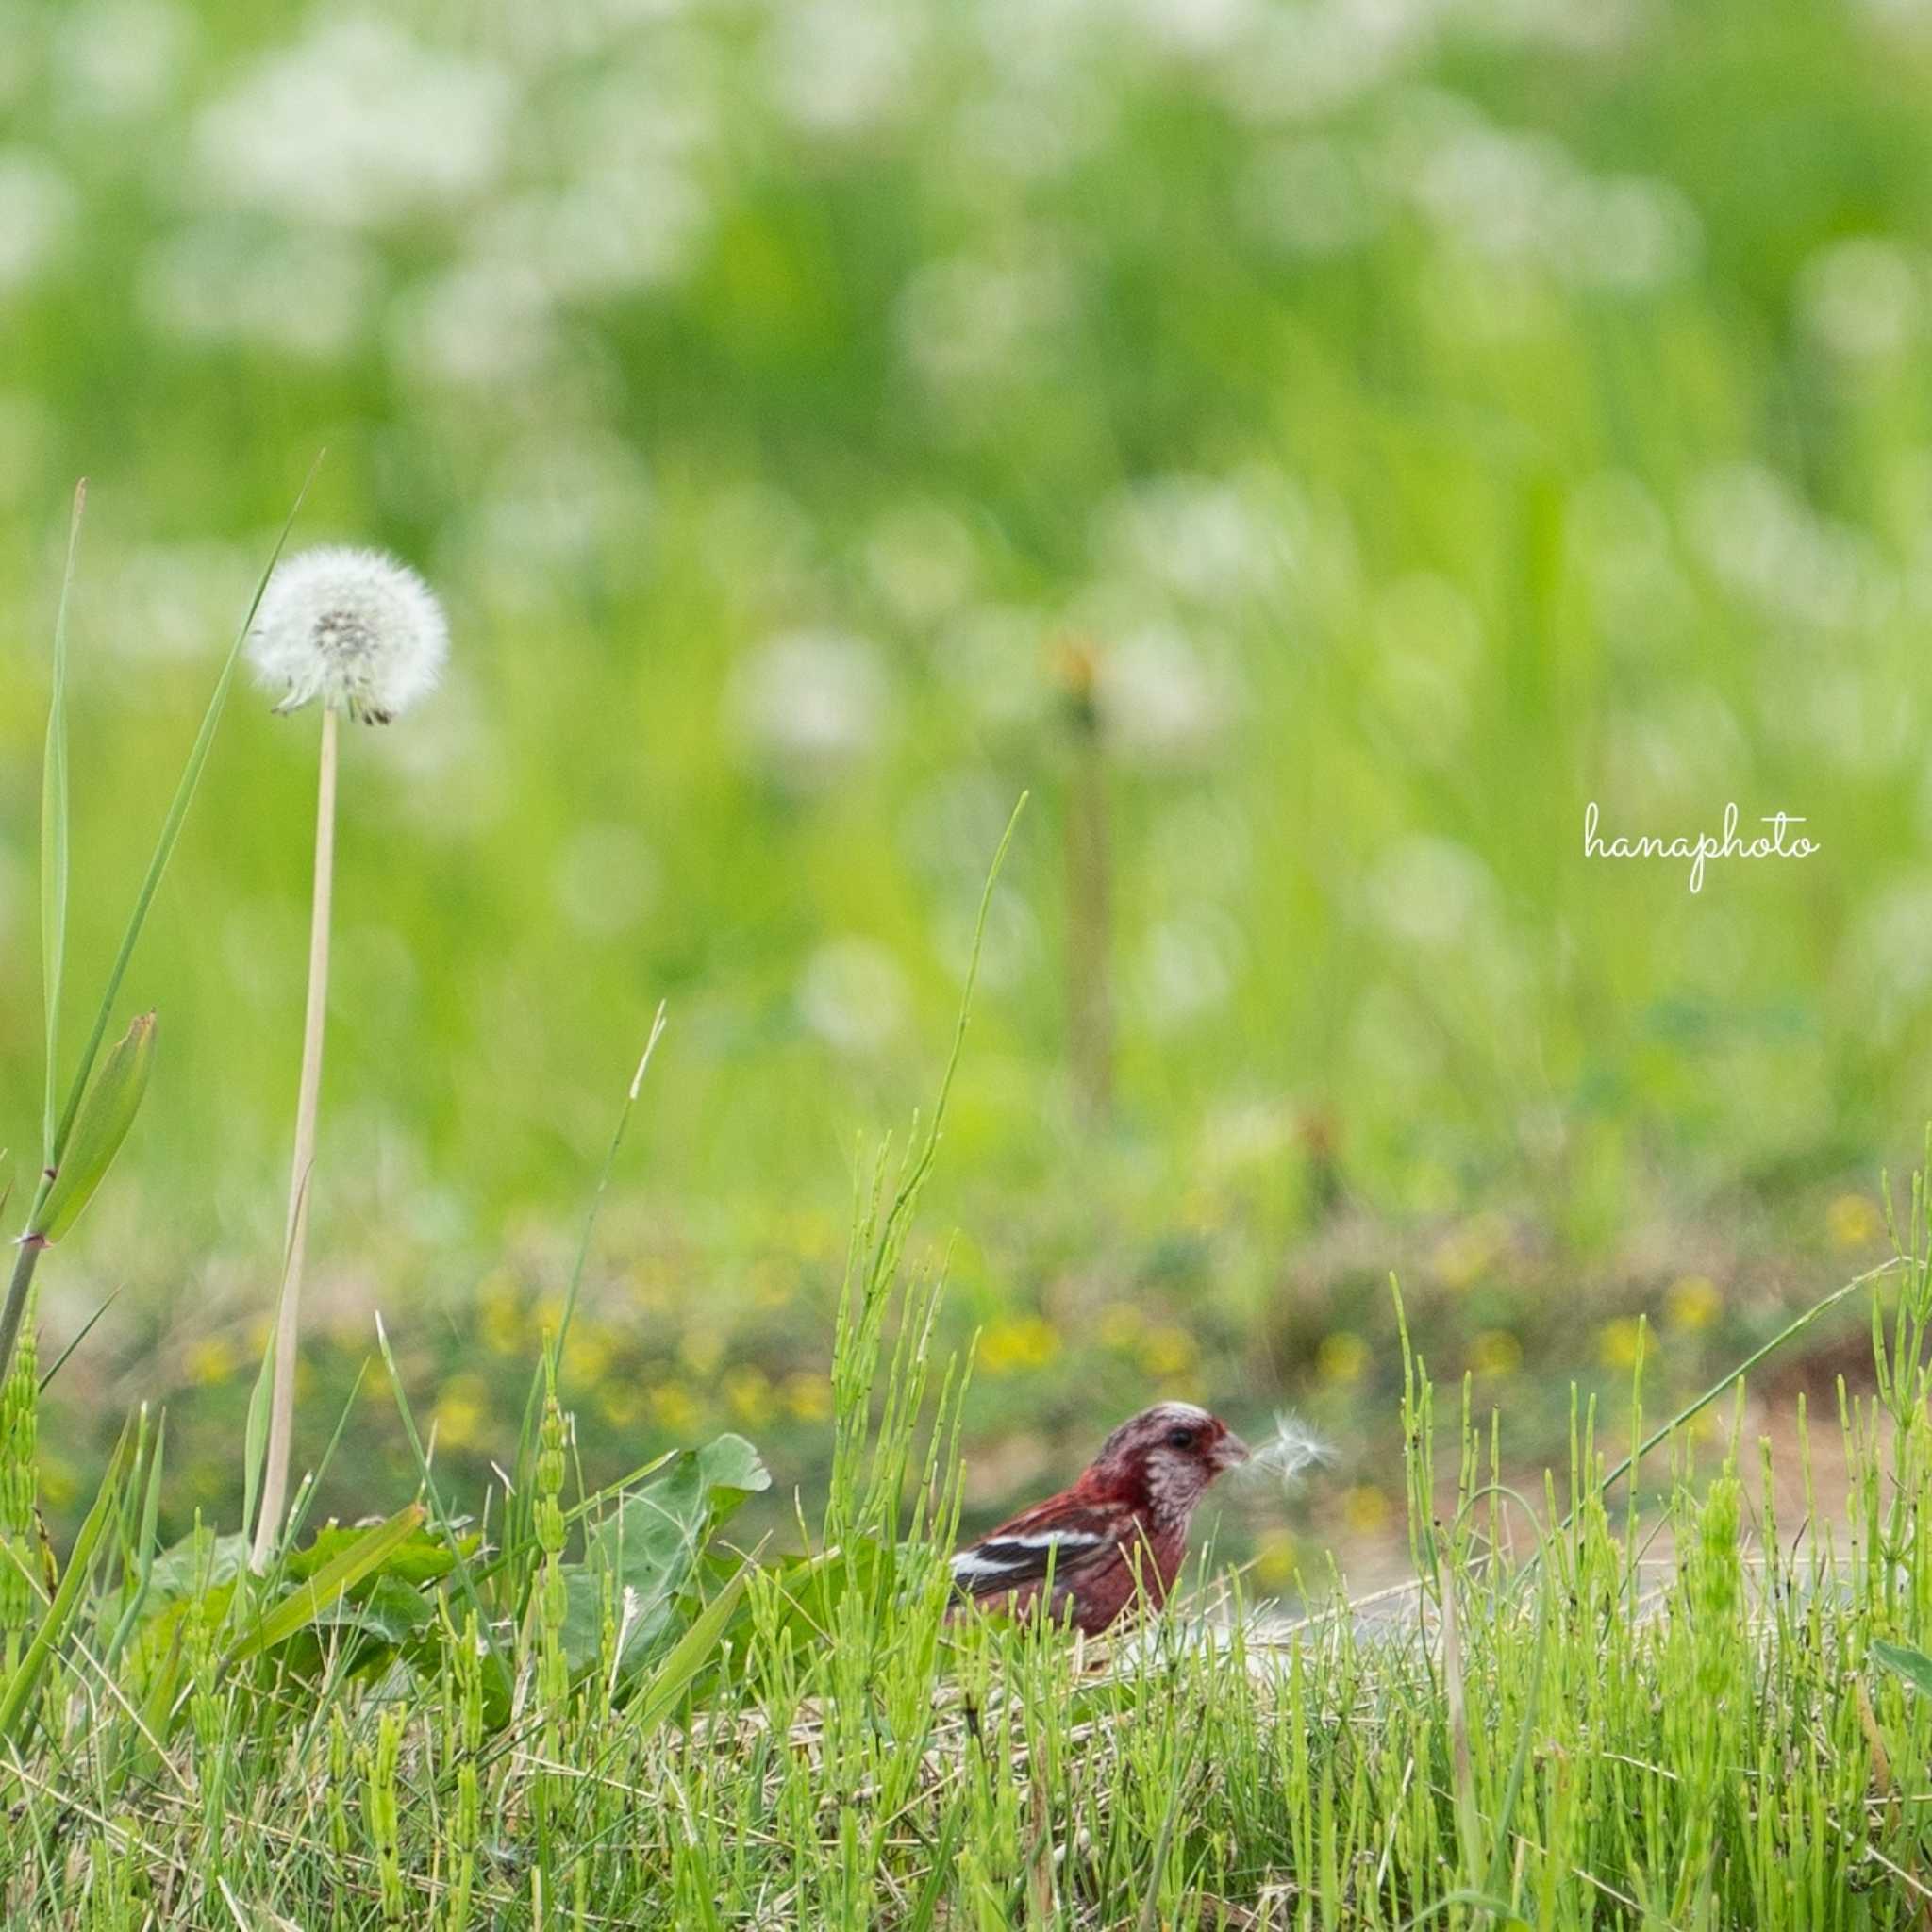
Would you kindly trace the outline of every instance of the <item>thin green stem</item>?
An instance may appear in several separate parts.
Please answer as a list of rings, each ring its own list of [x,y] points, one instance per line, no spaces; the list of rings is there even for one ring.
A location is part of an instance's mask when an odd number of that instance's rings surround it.
[[[263,1494],[251,1552],[251,1565],[260,1573],[281,1531],[291,1458],[300,1304],[315,1151],[326,1016],[340,728],[337,709],[323,707],[311,927],[303,1058],[298,1097],[287,1233],[287,1260],[277,1316],[270,1429]]]

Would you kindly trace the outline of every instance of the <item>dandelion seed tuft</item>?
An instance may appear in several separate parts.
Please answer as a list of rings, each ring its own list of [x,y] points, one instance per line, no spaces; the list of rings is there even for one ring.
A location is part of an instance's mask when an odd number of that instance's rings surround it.
[[[1276,1415],[1274,1432],[1265,1443],[1257,1448],[1243,1473],[1271,1475],[1287,1484],[1332,1459],[1334,1449],[1291,1413],[1283,1412]]]
[[[381,552],[342,546],[323,546],[301,553],[277,567],[265,591],[247,644],[251,666],[263,688],[281,694],[277,711],[294,710],[316,699],[363,723],[388,724],[436,684],[447,657],[447,624],[437,597],[415,571]]]

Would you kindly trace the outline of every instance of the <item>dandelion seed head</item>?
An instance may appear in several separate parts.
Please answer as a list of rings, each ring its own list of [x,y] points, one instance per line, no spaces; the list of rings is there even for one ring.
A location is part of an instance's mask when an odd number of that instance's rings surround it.
[[[322,546],[300,554],[276,567],[262,599],[248,642],[249,660],[261,686],[280,694],[279,710],[291,710],[317,699],[364,723],[389,723],[436,684],[448,653],[447,625],[438,599],[415,571],[381,552],[341,546]]]
[[[1291,1412],[1278,1412],[1272,1436],[1255,1449],[1242,1473],[1250,1476],[1269,1475],[1286,1485],[1333,1459],[1334,1449]]]

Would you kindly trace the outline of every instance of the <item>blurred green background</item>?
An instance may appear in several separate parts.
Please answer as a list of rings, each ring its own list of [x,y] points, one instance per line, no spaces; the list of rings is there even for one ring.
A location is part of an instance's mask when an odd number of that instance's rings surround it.
[[[1340,1436],[1347,1465],[1311,1504],[1317,1534],[1376,1529],[1392,1465],[1391,1268],[1401,1271],[1435,1368],[1505,1406],[1525,1451],[1561,1428],[1570,1376],[1621,1384],[1646,1312],[1675,1387],[1883,1248],[1875,1177],[1910,1160],[1928,1105],[1932,985],[1925,634],[1932,595],[1932,394],[1926,373],[1932,9],[1908,0],[1670,8],[1625,0],[583,0],[565,6],[219,8],[175,0],[0,0],[0,1141],[31,1176],[40,1091],[34,844],[46,663],[71,483],[92,478],[75,626],[75,1001],[96,986],[226,639],[313,452],[329,450],[296,540],[378,541],[421,566],[452,611],[454,675],[414,716],[348,741],[304,1441],[317,1457],[383,1309],[447,1457],[500,1454],[621,1095],[659,998],[671,1014],[595,1255],[572,1373],[590,1473],[708,1426],[742,1427],[808,1490],[823,1457],[824,1363],[861,1141],[903,1124],[937,1084],[986,864],[1018,793],[1034,794],[992,909],[974,1028],[924,1223],[927,1260],[949,1251],[955,1335],[984,1330],[969,1413],[975,1511],[1066,1473],[1107,1424],[1158,1393],[1198,1394],[1247,1422],[1289,1399]],[[315,724],[239,693],[127,991],[161,1012],[161,1067],[134,1144],[82,1231],[43,1269],[43,1349],[127,1287],[63,1374],[44,1434],[56,1507],[130,1400],[170,1401],[175,1508],[235,1509],[237,1429],[277,1261],[302,1001]],[[1823,843],[1805,862],[1624,863],[1583,859],[1587,801],[1613,832],[1687,835],[1784,809]],[[388,1391],[365,1383],[327,1494],[345,1512],[386,1506],[408,1470]],[[1074,1009],[1104,962],[1111,1024],[1076,1054]],[[1264,1566],[1288,1573],[1291,1532],[1263,1524]]]

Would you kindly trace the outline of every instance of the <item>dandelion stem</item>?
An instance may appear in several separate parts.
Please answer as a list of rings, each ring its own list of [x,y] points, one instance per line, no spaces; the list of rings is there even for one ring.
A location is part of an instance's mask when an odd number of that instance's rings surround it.
[[[261,1571],[279,1531],[286,1497],[291,1441],[300,1303],[315,1150],[327,997],[340,713],[334,705],[324,705],[322,720],[314,878],[306,1018],[291,1172],[284,1278],[277,1315],[270,1428],[264,1486],[251,1556],[252,1567]]]

